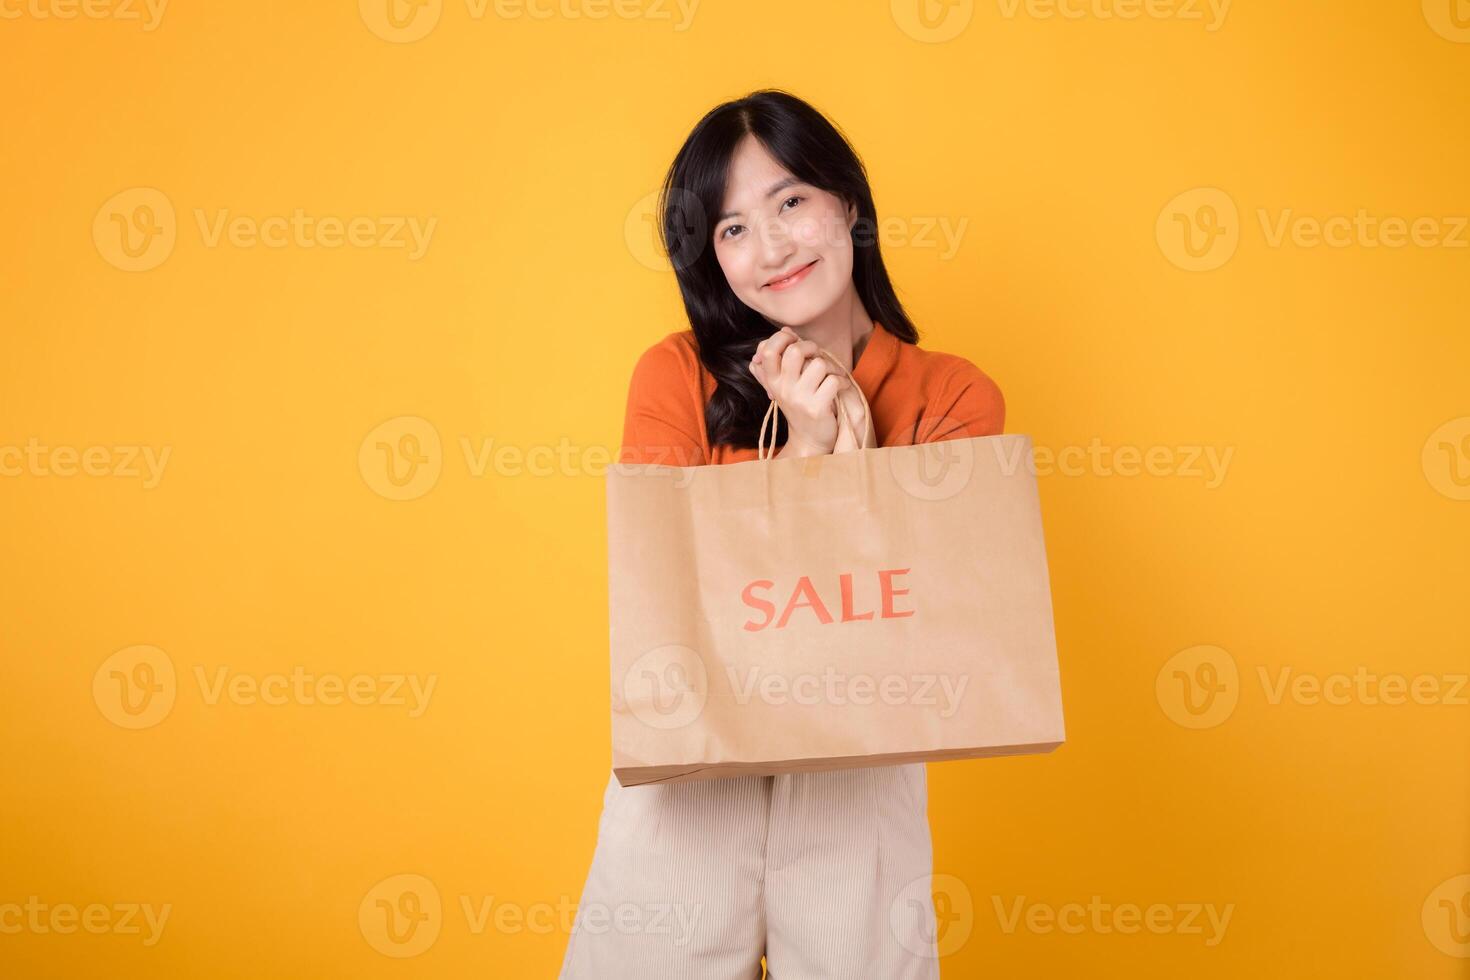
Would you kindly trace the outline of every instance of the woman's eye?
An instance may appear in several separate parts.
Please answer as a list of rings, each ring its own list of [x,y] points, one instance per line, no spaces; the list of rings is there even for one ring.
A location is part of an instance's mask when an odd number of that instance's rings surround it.
[[[719,237],[721,239],[725,239],[729,237],[731,232],[737,229],[742,229],[744,226],[734,225],[730,225],[721,230]],[[786,205],[795,202],[800,202],[804,200],[804,197],[798,195],[787,198],[783,203],[782,208],[784,211]]]

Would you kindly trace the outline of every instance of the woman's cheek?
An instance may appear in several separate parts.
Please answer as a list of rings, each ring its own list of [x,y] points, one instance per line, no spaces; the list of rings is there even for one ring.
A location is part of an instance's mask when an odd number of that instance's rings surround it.
[[[805,247],[813,248],[820,244],[822,240],[820,219],[810,218],[798,222],[793,229],[793,237]]]
[[[738,252],[729,248],[716,246],[716,257],[721,270],[730,286],[734,289],[738,289],[743,281],[742,276],[742,264],[739,260]]]
[[[754,295],[758,290],[759,285],[756,281],[756,275],[753,262],[749,255],[742,255],[737,268],[735,282],[742,283],[748,295]]]

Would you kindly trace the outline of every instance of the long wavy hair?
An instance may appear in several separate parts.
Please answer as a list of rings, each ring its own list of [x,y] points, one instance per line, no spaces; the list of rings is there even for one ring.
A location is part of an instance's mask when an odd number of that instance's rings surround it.
[[[710,235],[722,206],[731,158],[744,136],[754,135],[775,160],[801,180],[856,205],[857,217],[853,230],[853,282],[867,315],[901,340],[916,344],[919,336],[896,295],[879,250],[875,207],[863,163],[838,128],[808,103],[785,91],[765,88],[715,107],[698,122],[680,149],[661,187],[658,204],[660,238],[675,272],[702,364],[718,382],[704,413],[709,446],[754,447],[770,398],[747,368],[758,343],[775,332],[763,315],[743,303],[730,288],[716,257]],[[785,427],[780,425],[776,445],[785,444]]]

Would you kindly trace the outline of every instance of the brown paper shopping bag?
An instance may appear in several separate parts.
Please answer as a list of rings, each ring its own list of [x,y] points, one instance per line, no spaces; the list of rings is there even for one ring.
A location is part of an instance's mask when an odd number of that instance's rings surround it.
[[[621,785],[1045,752],[1064,742],[1064,727],[1046,559],[1030,439],[1022,434],[978,437],[786,459],[767,458],[763,424],[761,457],[752,461],[691,467],[614,463],[607,469],[613,768]]]

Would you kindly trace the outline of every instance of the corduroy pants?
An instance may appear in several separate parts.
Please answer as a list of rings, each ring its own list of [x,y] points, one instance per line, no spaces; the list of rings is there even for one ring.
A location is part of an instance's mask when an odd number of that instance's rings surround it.
[[[927,817],[927,777],[923,763],[866,768],[622,787],[611,774],[605,791],[597,843],[563,961],[560,980],[757,980],[765,954],[770,980],[931,980],[938,977],[935,919],[930,887],[932,849]]]

